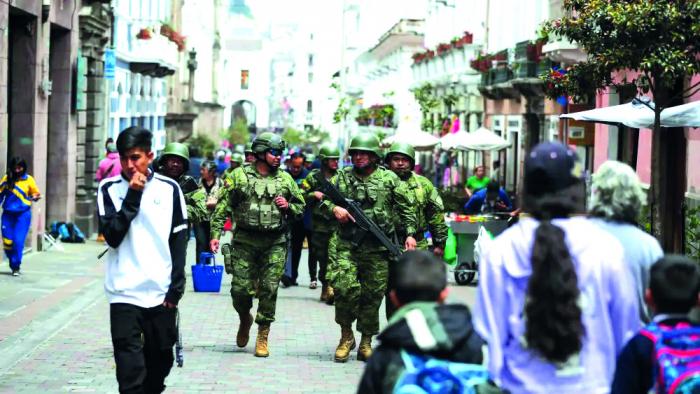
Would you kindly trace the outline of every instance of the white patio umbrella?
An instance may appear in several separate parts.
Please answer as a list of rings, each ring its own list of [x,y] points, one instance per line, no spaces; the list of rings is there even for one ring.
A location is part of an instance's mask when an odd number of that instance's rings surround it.
[[[440,138],[440,142],[442,149],[447,150],[455,149],[459,146],[469,143],[471,138],[470,134],[461,130],[456,132],[447,134]]]
[[[486,128],[482,127],[468,134],[470,138],[464,141],[456,147],[457,149],[470,150],[489,151],[500,150],[509,147],[511,144],[505,139]]]
[[[387,146],[397,142],[407,143],[412,145],[417,150],[422,150],[431,149],[440,142],[439,138],[428,133],[420,130],[420,127],[412,122],[401,122],[395,134],[387,137],[383,141],[383,145]]]
[[[634,98],[630,103],[613,106],[598,108],[591,110],[568,114],[561,115],[560,118],[616,125],[624,125],[633,128],[653,128],[654,120],[654,112],[650,107],[654,108],[654,103],[650,101],[647,97]],[[700,101],[696,101],[678,106],[664,109],[661,113],[661,127],[700,127]]]

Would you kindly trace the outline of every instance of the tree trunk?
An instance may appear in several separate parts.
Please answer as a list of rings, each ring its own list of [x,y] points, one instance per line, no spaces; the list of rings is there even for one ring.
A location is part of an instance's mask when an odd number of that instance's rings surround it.
[[[652,161],[651,198],[652,230],[660,242],[663,249],[668,253],[682,253],[684,248],[685,206],[684,202],[686,189],[687,161],[687,141],[683,128],[660,128],[660,112],[656,110],[652,144]],[[682,104],[682,95],[677,94],[683,91],[683,82],[682,80],[671,90],[658,86],[654,99],[658,107],[669,107]],[[675,96],[679,98],[670,99]]]

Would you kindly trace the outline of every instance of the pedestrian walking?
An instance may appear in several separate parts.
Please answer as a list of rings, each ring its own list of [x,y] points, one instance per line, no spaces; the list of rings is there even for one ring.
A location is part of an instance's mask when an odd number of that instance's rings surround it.
[[[301,218],[290,223],[291,230],[290,249],[290,256],[288,259],[290,265],[288,274],[282,278],[283,287],[294,286],[298,285],[298,269],[305,240],[311,239],[310,223],[311,217],[311,209],[307,208]],[[305,156],[303,152],[297,150],[290,153],[287,171],[291,176],[295,183],[299,186],[309,173],[305,166]],[[316,288],[316,281],[311,281],[312,288]]]
[[[422,250],[428,250],[429,245],[425,233],[431,233],[433,252],[438,256],[443,256],[448,233],[448,229],[445,223],[443,202],[437,190],[428,179],[412,171],[415,163],[415,149],[408,143],[393,143],[387,152],[386,159],[388,166],[401,180],[405,185],[409,200],[413,208],[416,220],[416,231],[415,236],[417,243],[416,248]],[[392,288],[392,284],[390,280],[387,290],[385,304],[387,318],[390,318],[395,310],[394,304],[387,297]],[[396,227],[401,228],[401,224],[397,219]]]
[[[118,153],[116,148],[116,144],[112,143],[107,144],[106,149],[107,153],[105,158],[100,161],[96,174],[95,179],[99,182],[106,178],[107,178],[119,175],[121,172],[121,166]]]
[[[655,238],[638,227],[637,222],[646,199],[641,183],[635,171],[629,165],[615,161],[607,161],[601,165],[597,172],[592,176],[592,193],[589,211],[590,216],[595,217],[594,222],[615,237],[622,244],[624,251],[624,261],[634,280],[638,303],[640,307],[640,319],[644,322],[649,322],[651,317],[644,301],[644,293],[649,284],[649,271],[652,265],[663,256],[663,251],[659,243]]]
[[[697,361],[700,344],[698,337],[700,330],[700,324],[689,319],[690,310],[698,305],[700,286],[700,271],[698,263],[684,256],[668,255],[651,266],[649,286],[645,293],[645,299],[654,316],[652,322],[644,328],[627,343],[618,358],[611,393],[615,394],[645,394],[650,392],[661,393],[696,393],[700,391],[699,369]],[[669,390],[672,386],[676,391]]]
[[[433,255],[425,251],[409,251],[402,255],[397,263],[391,263],[389,271],[394,288],[390,292],[390,300],[399,310],[389,321],[387,326],[378,337],[380,344],[367,363],[357,391],[358,394],[393,393],[397,384],[408,369],[404,358],[419,358],[424,362],[431,359],[441,360],[445,363],[481,364],[483,360],[482,349],[484,343],[474,331],[469,310],[466,305],[455,304],[444,305],[448,293],[446,272],[443,263]]]
[[[116,143],[123,169],[122,175],[103,180],[99,185],[97,198],[100,228],[110,248],[106,258],[105,288],[110,304],[110,327],[116,365],[116,374],[120,393],[159,393],[165,390],[164,382],[174,362],[173,347],[177,338],[176,318],[177,305],[183,294],[185,283],[185,260],[187,240],[187,219],[184,198],[179,186],[171,179],[151,171],[149,167],[155,156],[151,149],[153,137],[151,131],[138,127],[130,127],[120,133]]]
[[[526,157],[524,169],[523,208],[527,216],[498,236],[482,258],[474,315],[474,324],[477,332],[488,344],[489,372],[499,386],[513,393],[603,393],[609,390],[615,366],[615,358],[626,342],[640,326],[637,302],[633,282],[625,266],[622,247],[615,238],[584,217],[570,217],[581,204],[578,191],[582,181],[576,154],[560,143],[548,142],[537,145]]]
[[[220,191],[223,186],[223,181],[217,175],[217,164],[213,161],[204,161],[200,168],[200,173],[201,177],[198,185],[201,193],[203,193],[207,210],[207,214],[203,217],[194,225],[194,229],[196,242],[196,255],[198,259],[202,252],[210,251],[210,239],[211,232],[210,219],[217,204]]]
[[[335,145],[325,145],[320,148],[318,158],[321,164],[321,168],[312,170],[301,183],[307,205],[307,209],[311,209],[312,214],[311,223],[311,244],[310,253],[313,252],[313,258],[309,258],[309,271],[312,283],[319,279],[322,285],[320,300],[327,303],[332,304],[334,300],[334,292],[328,281],[327,274],[330,253],[331,239],[338,226],[337,221],[326,216],[321,209],[320,205],[325,197],[321,190],[321,179],[329,180],[337,174],[340,156],[340,150]]]
[[[353,223],[353,219],[348,211],[329,200],[323,200],[322,208],[328,216],[332,215],[340,222],[337,239],[333,286],[335,293],[336,322],[341,326],[341,338],[335,353],[335,361],[340,362],[348,361],[351,350],[356,347],[352,324],[357,319],[357,329],[362,335],[358,352],[358,360],[366,361],[372,354],[371,338],[379,332],[379,321],[378,312],[387,287],[388,263],[391,258],[389,251],[374,237]],[[335,185],[341,194],[359,204],[365,213],[389,238],[399,236],[407,250],[415,249],[416,223],[415,214],[405,187],[394,173],[379,165],[382,154],[377,136],[363,132],[352,139],[349,148],[352,164],[337,173],[329,182]],[[395,226],[395,216],[400,218],[403,227],[397,232]]]
[[[225,196],[217,205],[211,220],[211,250],[216,253],[229,206],[233,211],[235,229],[230,247],[233,261],[225,266],[226,272],[232,274],[231,297],[240,322],[236,340],[237,347],[245,347],[249,340],[249,332],[254,319],[250,313],[256,293],[259,300],[255,321],[258,325],[255,357],[269,357],[268,338],[271,323],[275,320],[276,303],[278,286],[283,273],[289,237],[289,223],[302,217],[304,209],[304,201],[300,190],[289,174],[279,170],[280,160],[285,144],[279,135],[269,132],[264,132],[257,136],[253,143],[252,149],[256,157],[256,163],[235,169],[232,175],[231,182],[227,182],[221,195]]]
[[[9,261],[9,265],[13,276],[19,276],[25,242],[31,223],[31,211],[32,203],[37,201],[42,197],[33,177],[27,173],[27,164],[25,160],[19,157],[13,157],[8,164],[6,175],[0,181],[0,199],[3,209],[1,229],[4,249]]]

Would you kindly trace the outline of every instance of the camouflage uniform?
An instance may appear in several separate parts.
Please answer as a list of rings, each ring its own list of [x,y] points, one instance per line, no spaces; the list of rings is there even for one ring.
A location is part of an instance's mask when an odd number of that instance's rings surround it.
[[[236,227],[231,247],[233,258],[232,264],[226,266],[226,272],[233,274],[231,294],[235,310],[241,315],[247,315],[252,307],[252,300],[256,293],[255,282],[259,284],[258,296],[259,302],[255,323],[267,326],[274,321],[276,300],[279,281],[284,271],[288,234],[288,221],[300,218],[304,209],[304,201],[301,192],[289,174],[279,170],[265,177],[259,175],[254,165],[236,168],[225,183],[222,199],[217,205],[211,221],[212,231],[212,239],[219,239],[230,206],[233,210]],[[273,200],[277,196],[283,196],[289,203],[288,212],[283,212],[276,207]]]
[[[319,279],[324,287],[328,285],[327,274],[327,270],[329,255],[329,245],[331,236],[338,229],[338,223],[334,218],[330,219],[325,215],[320,206],[320,202],[316,199],[314,192],[320,191],[320,181],[324,175],[321,169],[313,169],[302,182],[300,186],[304,192],[305,199],[307,204],[313,206],[312,215],[312,234],[311,241],[312,245],[313,257],[319,264]]]
[[[443,202],[437,190],[433,185],[431,181],[422,176],[412,172],[410,176],[407,180],[401,181],[405,184],[411,206],[414,207],[417,222],[416,227],[416,231],[417,249],[428,250],[428,242],[424,235],[426,231],[430,231],[432,237],[433,245],[444,248],[447,239],[448,229],[445,223]]]
[[[335,290],[336,322],[342,326],[350,326],[357,318],[357,330],[367,337],[379,333],[379,322],[378,311],[385,293],[388,277],[388,265],[391,258],[389,253],[370,233],[366,233],[359,245],[354,245],[353,241],[357,231],[361,231],[353,222],[339,225],[337,237],[336,251],[331,284]],[[343,195],[358,202],[367,216],[372,220],[390,237],[396,236],[394,221],[395,215],[399,216],[404,227],[399,239],[415,233],[415,215],[405,189],[397,175],[379,166],[370,176],[363,178],[357,175],[352,169],[346,167],[330,180]],[[321,204],[326,214],[330,216],[335,205],[329,201],[325,201]]]

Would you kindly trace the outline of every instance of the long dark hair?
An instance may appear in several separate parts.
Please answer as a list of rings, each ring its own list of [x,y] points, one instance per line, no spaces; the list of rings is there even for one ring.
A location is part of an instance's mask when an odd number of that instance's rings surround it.
[[[27,166],[26,162],[23,158],[15,156],[9,161],[6,174],[7,176],[7,190],[13,190],[16,183],[20,178],[26,174],[27,170]],[[16,174],[14,170],[18,166],[22,166],[23,170],[20,174]]]
[[[541,222],[536,230],[531,259],[532,273],[528,282],[525,310],[526,323],[525,338],[530,349],[536,352],[549,362],[562,363],[581,350],[585,331],[582,319],[582,310],[578,303],[580,294],[577,275],[572,259],[565,241],[565,232],[551,222],[552,219],[565,217],[574,212],[580,204],[577,197],[581,184],[577,184],[554,193],[534,194],[524,190],[523,205],[526,210]]]

